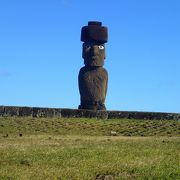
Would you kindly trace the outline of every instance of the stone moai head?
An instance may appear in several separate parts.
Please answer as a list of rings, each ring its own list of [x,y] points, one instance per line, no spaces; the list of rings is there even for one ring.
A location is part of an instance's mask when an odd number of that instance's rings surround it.
[[[85,42],[83,44],[82,58],[83,56],[85,66],[96,66],[94,67],[102,66],[104,65],[105,53],[105,44],[107,41],[108,36],[107,27],[102,26],[102,24],[101,22],[93,21],[89,21],[87,26],[82,27],[81,32],[81,41]]]

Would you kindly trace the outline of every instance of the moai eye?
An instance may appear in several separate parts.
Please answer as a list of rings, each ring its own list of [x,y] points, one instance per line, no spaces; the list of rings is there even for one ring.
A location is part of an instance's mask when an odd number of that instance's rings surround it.
[[[103,45],[99,45],[98,47],[101,51],[102,49],[103,51],[104,47]]]
[[[91,46],[87,44],[83,46],[85,47],[84,48],[88,49],[92,47]]]

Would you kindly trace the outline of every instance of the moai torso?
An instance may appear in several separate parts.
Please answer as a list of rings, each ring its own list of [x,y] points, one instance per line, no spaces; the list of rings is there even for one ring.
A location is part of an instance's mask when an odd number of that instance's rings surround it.
[[[79,73],[79,89],[81,97],[81,105],[83,109],[105,110],[105,104],[104,106],[107,89],[108,75],[108,74],[106,70],[102,67],[99,67],[91,68],[84,66],[86,67],[81,68],[80,72]]]
[[[78,80],[79,82],[79,90],[81,98],[81,104],[79,105],[79,109],[105,110],[105,99],[107,91],[108,75],[106,69],[102,67],[104,65],[105,53],[105,47],[104,43],[107,42],[107,29],[106,27],[102,27],[100,22],[90,22],[89,21],[88,26],[82,27],[81,40],[84,41],[83,45],[83,49],[82,58],[83,56],[85,66],[80,69]]]

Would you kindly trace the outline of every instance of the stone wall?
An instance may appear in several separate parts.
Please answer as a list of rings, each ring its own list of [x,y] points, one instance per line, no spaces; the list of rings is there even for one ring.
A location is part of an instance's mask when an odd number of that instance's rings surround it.
[[[100,110],[96,111],[90,110],[68,109],[62,108],[50,108],[30,107],[26,107],[6,106],[0,106],[0,116],[6,117],[11,116],[21,116],[42,117],[64,117],[69,118],[67,117],[81,118],[85,117],[86,118],[90,118],[111,119],[118,119],[122,118],[133,119],[145,119],[164,120],[180,120],[180,113],[171,113],[151,112],[146,112],[126,111],[104,111]]]

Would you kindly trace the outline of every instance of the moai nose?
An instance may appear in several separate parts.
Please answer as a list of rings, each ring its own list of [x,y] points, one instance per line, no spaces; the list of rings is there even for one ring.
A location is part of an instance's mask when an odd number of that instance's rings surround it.
[[[98,47],[99,46],[95,45],[91,47],[91,51],[93,55],[97,55],[98,53]]]

